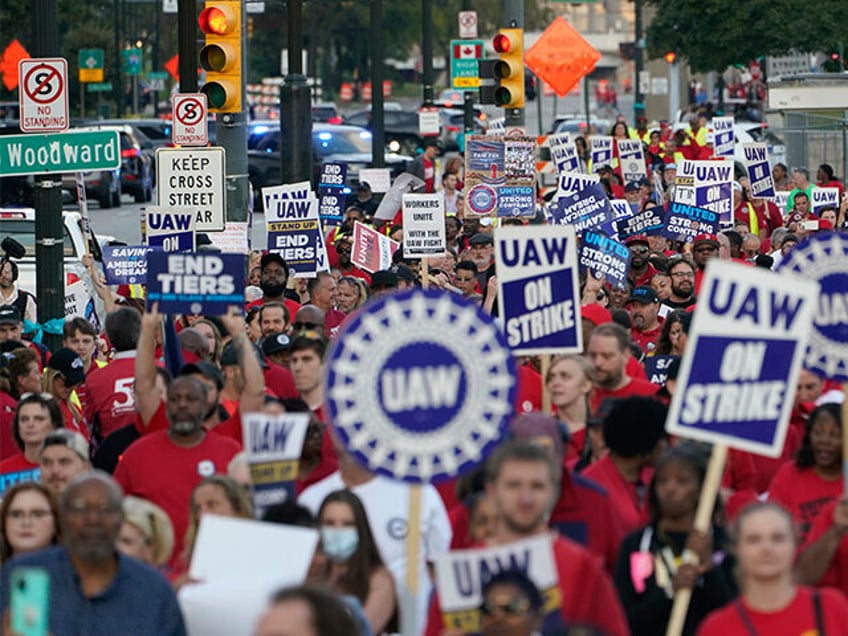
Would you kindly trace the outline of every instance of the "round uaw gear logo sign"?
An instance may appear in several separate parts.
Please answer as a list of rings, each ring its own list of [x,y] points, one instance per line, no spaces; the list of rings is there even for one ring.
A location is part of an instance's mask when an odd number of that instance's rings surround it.
[[[333,426],[349,452],[372,471],[406,481],[422,483],[450,479],[480,463],[503,437],[511,413],[516,384],[514,362],[504,337],[491,318],[459,296],[431,290],[416,290],[387,296],[371,303],[344,325],[328,358],[325,377],[327,402]]]
[[[813,317],[813,329],[808,340],[808,349],[803,363],[804,367],[825,377],[843,382],[848,382],[848,233],[819,232],[802,241],[787,254],[778,267],[779,272],[789,271],[820,284],[820,295],[818,308]]]

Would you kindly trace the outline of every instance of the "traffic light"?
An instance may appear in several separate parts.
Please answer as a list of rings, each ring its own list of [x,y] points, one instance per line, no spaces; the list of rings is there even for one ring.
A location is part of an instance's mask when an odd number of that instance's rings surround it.
[[[206,72],[206,81],[199,90],[206,95],[210,112],[225,113],[241,112],[242,108],[242,81],[241,2],[233,0],[205,1],[205,7],[199,15],[198,22],[201,30],[205,35],[205,44],[200,52],[200,65]]]
[[[496,84],[494,99],[496,105],[505,108],[523,108],[525,104],[524,62],[523,41],[523,30],[515,28],[507,28],[499,30],[493,41],[493,47],[499,58],[494,65],[494,73]]]
[[[668,52],[664,55],[664,59],[667,63],[672,64],[676,62],[677,57],[676,52],[672,51],[669,52]]]

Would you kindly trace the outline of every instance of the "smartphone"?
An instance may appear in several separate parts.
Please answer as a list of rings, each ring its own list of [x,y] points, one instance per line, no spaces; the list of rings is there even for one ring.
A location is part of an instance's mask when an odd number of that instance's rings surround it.
[[[48,572],[41,568],[16,568],[10,574],[10,597],[11,625],[12,631],[23,636],[48,636],[48,624],[50,580]]]
[[[802,223],[803,229],[810,231],[817,231],[819,228],[819,224],[818,220],[807,220]]]

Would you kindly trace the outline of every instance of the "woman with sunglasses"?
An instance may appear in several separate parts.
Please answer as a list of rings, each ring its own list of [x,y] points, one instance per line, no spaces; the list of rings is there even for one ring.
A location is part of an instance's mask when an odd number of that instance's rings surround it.
[[[542,596],[537,587],[526,575],[517,570],[506,570],[493,575],[484,586],[482,592],[483,601],[480,608],[480,632],[482,636],[531,636],[540,632],[544,617]]]
[[[50,431],[63,427],[63,416],[56,400],[51,395],[42,393],[29,393],[21,396],[16,409],[12,426],[12,432],[15,443],[20,451],[0,463],[0,477],[8,474],[29,472],[33,480],[37,480],[39,471],[39,458],[41,444]]]

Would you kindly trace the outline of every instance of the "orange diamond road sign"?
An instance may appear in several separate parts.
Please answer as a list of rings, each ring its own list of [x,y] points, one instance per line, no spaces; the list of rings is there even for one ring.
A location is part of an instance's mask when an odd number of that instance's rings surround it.
[[[18,66],[21,59],[28,59],[30,55],[17,39],[14,39],[0,55],[0,73],[3,83],[7,90],[12,91],[18,86]]]
[[[594,69],[595,65],[601,58],[601,54],[593,47],[562,17],[558,17],[542,34],[529,50],[525,54],[525,65],[532,70],[534,74],[552,87],[559,96],[564,97],[580,80]]]

